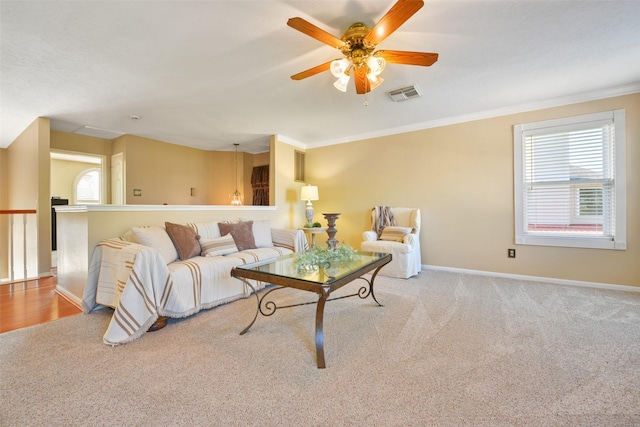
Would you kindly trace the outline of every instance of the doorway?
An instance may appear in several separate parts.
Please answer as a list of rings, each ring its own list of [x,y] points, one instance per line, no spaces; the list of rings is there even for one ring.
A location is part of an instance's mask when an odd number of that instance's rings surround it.
[[[50,192],[52,197],[68,199],[70,204],[107,204],[107,178],[105,170],[105,156],[84,153],[65,151],[51,150],[51,163]]]
[[[76,152],[57,150],[50,150],[51,169],[50,180],[50,194],[53,206],[55,200],[68,200],[68,204],[74,205],[81,204],[107,204],[107,193],[106,160],[105,156]],[[56,248],[52,247],[51,266],[57,268],[57,255]],[[52,243],[56,241],[56,232],[54,222],[55,216],[52,211]]]

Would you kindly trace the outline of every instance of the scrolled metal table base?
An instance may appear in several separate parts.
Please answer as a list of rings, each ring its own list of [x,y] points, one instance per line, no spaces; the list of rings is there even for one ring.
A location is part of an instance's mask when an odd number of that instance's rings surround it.
[[[273,315],[279,309],[290,308],[305,305],[317,304],[316,313],[316,331],[315,335],[317,359],[317,364],[318,368],[325,368],[323,322],[325,302],[357,296],[361,299],[366,299],[370,295],[379,306],[383,306],[375,297],[373,285],[376,276],[383,266],[379,266],[373,273],[370,280],[364,277],[356,278],[366,282],[368,286],[361,286],[356,293],[330,298],[330,293],[326,287],[323,288],[317,301],[312,301],[278,306],[273,300],[266,300],[271,293],[282,289],[292,289],[285,286],[279,286],[269,290],[261,297],[259,297],[255,288],[249,281],[243,278],[241,280],[249,286],[256,298],[257,304],[256,312],[252,320],[247,327],[240,332],[240,335],[245,334],[252,326],[255,322],[259,313],[266,317]]]

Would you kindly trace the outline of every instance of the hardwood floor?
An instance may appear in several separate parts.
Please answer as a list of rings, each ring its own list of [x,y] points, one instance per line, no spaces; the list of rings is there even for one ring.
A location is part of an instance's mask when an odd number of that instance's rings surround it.
[[[57,280],[55,276],[34,280],[0,285],[0,333],[8,332],[14,330],[47,322],[82,313],[81,309],[60,295],[55,291]]]

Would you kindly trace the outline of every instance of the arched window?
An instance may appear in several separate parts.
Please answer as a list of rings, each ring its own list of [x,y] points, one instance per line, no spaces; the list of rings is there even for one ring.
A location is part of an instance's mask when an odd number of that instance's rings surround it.
[[[101,204],[100,168],[95,168],[93,169],[89,169],[84,171],[77,176],[74,187],[74,196],[76,204]]]

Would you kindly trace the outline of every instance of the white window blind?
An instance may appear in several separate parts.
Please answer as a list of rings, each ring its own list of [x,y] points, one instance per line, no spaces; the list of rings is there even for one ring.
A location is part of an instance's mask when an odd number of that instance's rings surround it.
[[[624,172],[624,144],[619,142],[620,137],[624,138],[624,130],[618,134],[621,122],[624,129],[624,112],[617,115],[611,112],[515,126],[514,140],[516,173],[516,243],[605,248],[621,248],[626,242],[624,225],[620,226],[619,221],[624,221],[625,214],[618,209],[624,209],[624,175],[619,172],[621,163]]]

